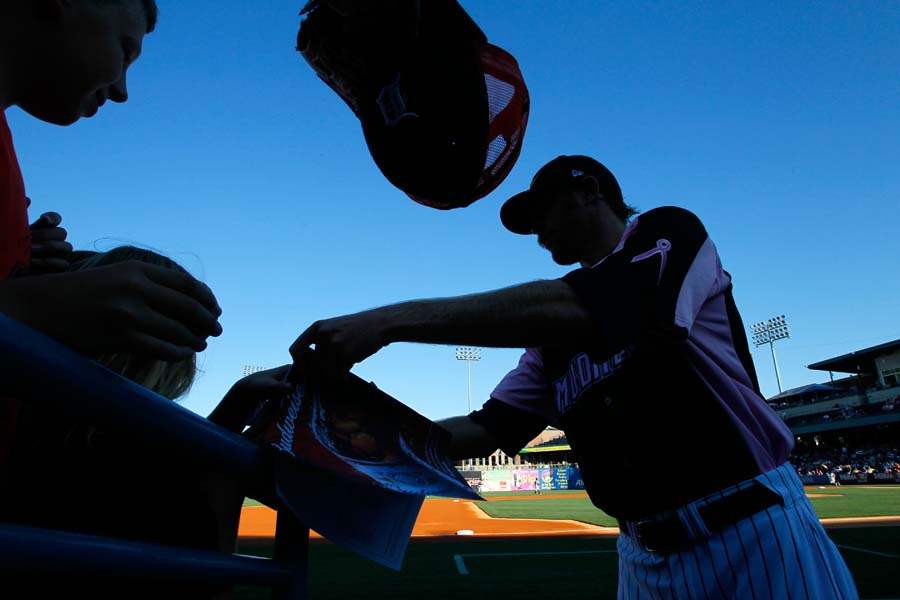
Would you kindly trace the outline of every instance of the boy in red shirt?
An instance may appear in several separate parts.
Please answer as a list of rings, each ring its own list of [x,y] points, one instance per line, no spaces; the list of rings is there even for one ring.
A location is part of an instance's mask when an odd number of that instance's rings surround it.
[[[136,263],[125,263],[89,272],[63,273],[24,278],[9,278],[29,267],[32,235],[28,225],[25,191],[5,117],[0,114],[0,280],[0,312],[33,326],[82,351],[131,351],[173,361],[205,348],[207,337],[222,332],[218,320],[221,311],[209,288],[191,277]],[[0,7],[0,111],[15,105],[39,119],[58,125],[69,125],[84,117],[94,116],[107,100],[124,103],[128,97],[126,78],[128,68],[139,56],[144,36],[154,29],[157,11],[154,0],[5,0]]]
[[[28,225],[27,199],[12,140],[3,111],[14,105],[42,121],[65,126],[96,114],[106,101],[125,102],[128,97],[126,78],[128,67],[139,57],[144,36],[155,28],[157,12],[154,0],[4,0],[0,5],[0,312],[49,334],[83,353],[130,352],[170,361],[183,359],[206,348],[206,338],[221,334],[218,318],[222,312],[210,289],[189,275],[138,262],[127,262],[87,271],[56,273],[14,278],[29,268],[33,242],[44,263],[48,253],[68,251],[57,215],[46,215],[30,229]],[[0,466],[14,427],[17,402],[0,402]]]

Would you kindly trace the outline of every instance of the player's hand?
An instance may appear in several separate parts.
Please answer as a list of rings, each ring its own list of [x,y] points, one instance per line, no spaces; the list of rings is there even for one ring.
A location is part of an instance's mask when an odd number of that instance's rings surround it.
[[[333,375],[348,371],[356,364],[374,354],[389,343],[387,336],[387,321],[383,314],[378,309],[315,322],[301,334],[290,348],[290,352],[296,363],[302,364],[302,351],[315,344],[319,367],[328,375]]]
[[[206,348],[208,336],[219,336],[223,330],[218,322],[221,310],[213,294],[207,286],[184,273],[136,261],[129,261],[94,269],[10,280],[0,282],[0,311],[56,338],[69,346],[86,353],[113,352],[129,352],[171,361],[183,359]]]
[[[251,374],[235,383],[219,404],[209,416],[209,420],[236,432],[242,431],[258,413],[261,406],[268,400],[276,400],[288,394],[293,388],[293,384],[286,381],[287,373],[291,370],[291,365],[285,365],[280,367]]]
[[[61,227],[62,218],[57,212],[48,212],[41,215],[35,222],[30,225],[31,235],[31,263],[29,269],[30,274],[62,272],[69,268],[69,258],[73,250],[72,245],[66,241],[67,231]]]

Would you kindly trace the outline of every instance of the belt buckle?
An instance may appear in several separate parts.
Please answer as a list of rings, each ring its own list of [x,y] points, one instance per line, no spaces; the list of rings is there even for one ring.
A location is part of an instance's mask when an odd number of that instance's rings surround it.
[[[656,553],[661,550],[657,547],[652,546],[647,543],[643,534],[643,529],[644,525],[658,523],[656,519],[648,518],[635,522],[635,532],[637,540],[641,547],[646,551],[652,553]]]

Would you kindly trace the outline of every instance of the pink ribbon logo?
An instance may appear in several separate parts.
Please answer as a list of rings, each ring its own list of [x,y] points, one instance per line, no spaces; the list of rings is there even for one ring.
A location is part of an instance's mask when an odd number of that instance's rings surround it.
[[[661,282],[661,278],[665,268],[667,260],[667,253],[671,250],[672,246],[671,242],[666,239],[660,239],[656,241],[656,246],[650,250],[635,256],[632,258],[631,263],[635,263],[652,257],[658,255],[660,256],[660,264],[659,273],[657,281],[657,286]]]

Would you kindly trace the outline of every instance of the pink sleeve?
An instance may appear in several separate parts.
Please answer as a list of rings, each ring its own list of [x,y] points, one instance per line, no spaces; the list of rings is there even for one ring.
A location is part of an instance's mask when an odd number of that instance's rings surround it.
[[[710,297],[724,289],[730,281],[723,269],[715,245],[708,237],[699,250],[682,282],[677,299],[675,314],[675,324],[686,329],[690,332],[695,320],[701,309]]]
[[[491,397],[519,409],[538,415],[554,425],[558,425],[557,414],[549,392],[549,387],[543,372],[543,362],[542,357],[538,349],[527,349],[518,362],[518,366],[505,376],[492,392]]]

